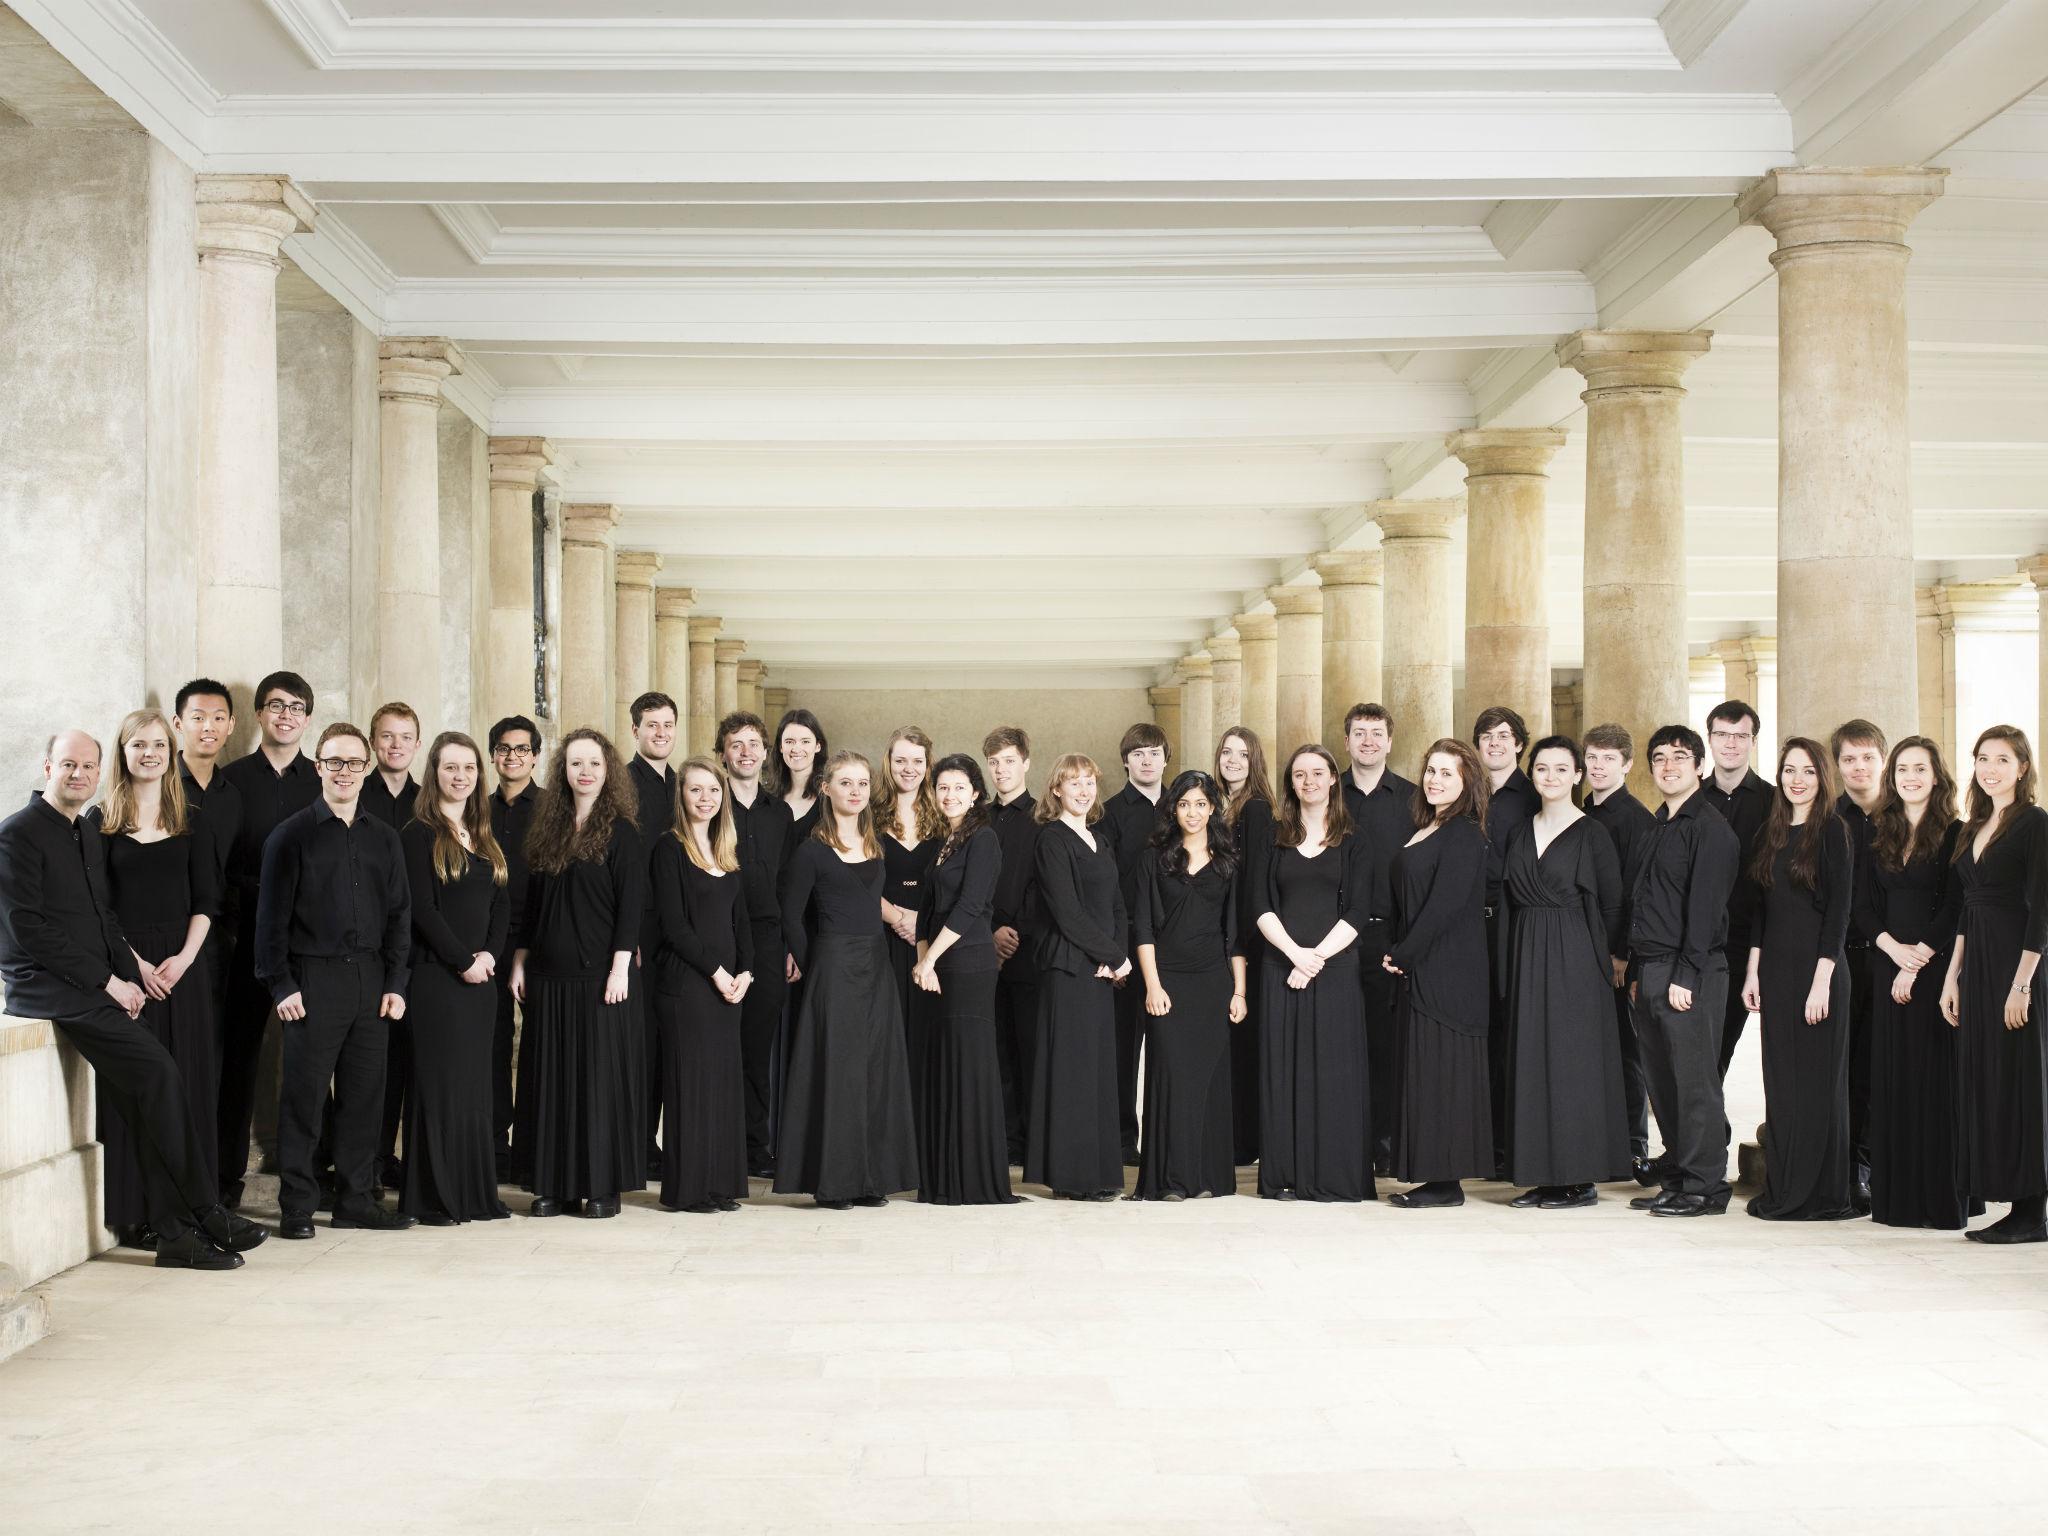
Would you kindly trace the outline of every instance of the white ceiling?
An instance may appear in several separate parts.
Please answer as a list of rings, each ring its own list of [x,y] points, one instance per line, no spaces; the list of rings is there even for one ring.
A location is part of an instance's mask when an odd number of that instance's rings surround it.
[[[320,228],[290,246],[305,273],[382,333],[451,335],[471,359],[454,397],[494,432],[552,437],[569,499],[618,503],[622,543],[648,548],[785,683],[891,685],[930,679],[1120,684],[1151,679],[1323,548],[1372,542],[1365,502],[1457,489],[1443,434],[1473,424],[1580,426],[1577,377],[1555,369],[1554,342],[1584,325],[1711,326],[1717,343],[1689,377],[1690,632],[1697,643],[1774,624],[1775,302],[1763,233],[1734,226],[1732,195],[1767,168],[1794,163],[1947,165],[1950,191],[1916,226],[1910,285],[1917,552],[1928,574],[1990,575],[2048,544],[2048,28],[2048,0],[930,0],[920,4],[562,0],[11,0],[90,79],[201,169],[289,173],[319,202]],[[1583,438],[1554,463],[1547,569],[1556,664],[1577,665]]]

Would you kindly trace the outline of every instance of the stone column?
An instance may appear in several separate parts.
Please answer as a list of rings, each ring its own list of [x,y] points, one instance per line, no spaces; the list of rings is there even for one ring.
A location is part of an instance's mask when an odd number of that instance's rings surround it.
[[[248,700],[262,675],[284,664],[279,470],[276,284],[284,238],[313,227],[314,206],[283,176],[201,175],[196,182],[199,275],[197,501],[199,526],[196,655],[198,672],[225,681],[243,702],[237,748],[254,741],[255,713]]]
[[[1954,743],[1946,736],[1946,724],[1953,706],[1946,687],[1943,640],[1935,586],[1929,585],[1915,588],[1915,644],[1917,663],[1918,733],[1931,738],[1939,746],[1952,773],[1956,770]]]
[[[1211,636],[1206,645],[1212,664],[1214,723],[1217,736],[1234,725],[1243,724],[1243,674],[1241,642],[1235,634]]]
[[[612,569],[614,532],[619,517],[615,505],[572,504],[564,506],[561,591],[561,727],[564,732],[587,726],[610,732],[615,726],[612,631],[615,620]]]
[[[1182,730],[1181,689],[1178,683],[1171,682],[1148,688],[1148,698],[1156,724],[1167,737],[1168,775],[1169,780],[1182,761]]]
[[[1218,727],[1214,706],[1214,669],[1212,659],[1202,652],[1184,658],[1179,668],[1181,679],[1181,726],[1183,750],[1181,766],[1212,772]]]
[[[1585,331],[1567,339],[1558,349],[1559,361],[1581,373],[1589,384],[1581,397],[1587,408],[1585,516],[1583,547],[1583,710],[1587,722],[1623,724],[1641,742],[1658,726],[1686,719],[1687,591],[1680,379],[1689,365],[1709,349],[1711,332]],[[1651,787],[1646,753],[1638,753],[1630,788],[1647,803]]]
[[[1396,771],[1412,779],[1430,742],[1456,733],[1453,717],[1452,527],[1464,508],[1458,500],[1377,503],[1372,514],[1382,533],[1386,609],[1393,619],[1385,627],[1382,699],[1393,718]]]
[[[689,617],[695,601],[693,589],[666,586],[655,591],[655,686],[676,700],[678,716],[677,749],[685,757],[694,750],[689,732],[693,705],[690,690]]]
[[[615,625],[614,659],[615,665],[616,742],[629,741],[632,736],[630,709],[633,700],[653,687],[654,669],[654,579],[663,566],[662,556],[654,551],[620,550],[614,557]]]
[[[380,513],[378,547],[378,699],[409,702],[421,715],[428,740],[438,730],[441,694],[440,663],[439,409],[442,381],[460,370],[460,353],[445,339],[415,337],[386,339],[379,346]]]
[[[1273,586],[1267,592],[1276,609],[1276,736],[1282,752],[1291,752],[1300,745],[1320,741],[1323,711],[1322,684],[1322,595],[1319,587]]]
[[[763,715],[773,730],[790,707],[791,695],[789,688],[778,686],[763,688],[762,695]]]
[[[1446,450],[1463,462],[1467,471],[1466,583],[1464,689],[1472,713],[1502,704],[1522,715],[1533,740],[1550,732],[1550,670],[1545,527],[1546,465],[1567,439],[1564,431],[1548,427],[1461,431],[1446,438]]]
[[[490,484],[490,609],[488,623],[487,696],[492,720],[515,714],[533,717],[539,708],[536,683],[542,636],[536,633],[533,500],[541,471],[553,460],[551,445],[539,437],[492,437],[488,445]]]
[[[1234,617],[1233,624],[1239,637],[1242,660],[1241,722],[1261,738],[1270,766],[1276,774],[1281,770],[1277,754],[1291,749],[1292,743],[1283,745],[1278,742],[1277,697],[1277,623],[1276,616],[1246,613]]]
[[[1382,692],[1383,596],[1384,559],[1380,550],[1321,553],[1312,562],[1322,581],[1322,740],[1344,763],[1343,720],[1354,704],[1379,701]]]
[[[2019,572],[2031,582],[2038,594],[2037,611],[2037,679],[2036,720],[2041,729],[2048,730],[2048,554],[2037,554],[2018,561]],[[2030,736],[2038,755],[2042,750],[2040,735]]]
[[[1738,215],[1768,228],[1778,243],[1771,259],[1778,279],[1779,457],[1777,635],[1794,664],[1786,674],[1781,717],[1788,732],[1824,739],[1840,721],[1859,716],[1873,720],[1892,740],[1912,731],[1919,707],[1914,653],[1876,638],[1904,635],[1913,604],[1913,546],[1910,495],[1905,233],[1913,218],[1941,194],[1945,171],[1914,168],[1812,169],[1772,171],[1740,197]]]
[[[761,679],[764,663],[754,658],[743,658],[737,665],[737,681],[739,693],[739,707],[743,710],[758,715],[762,714]],[[771,731],[774,722],[768,722]]]
[[[736,638],[720,638],[715,643],[715,681],[714,688],[717,711],[720,718],[739,709],[738,665],[745,649],[744,641]]]
[[[723,620],[713,616],[694,616],[688,619],[690,724],[688,739],[690,753],[715,754],[716,729],[720,714],[717,701],[716,666],[716,642]]]
[[[1741,676],[1746,692],[1727,694],[1750,703],[1761,717],[1756,746],[1756,771],[1767,777],[1774,777],[1779,743],[1785,733],[1779,706],[1778,669],[1778,641],[1776,636],[1751,634],[1743,637],[1740,643]],[[1736,676],[1732,662],[1727,670],[1726,680],[1732,689]]]
[[[1580,742],[1586,728],[1583,710],[1583,680],[1578,678],[1554,677],[1551,692],[1552,718],[1552,732]]]

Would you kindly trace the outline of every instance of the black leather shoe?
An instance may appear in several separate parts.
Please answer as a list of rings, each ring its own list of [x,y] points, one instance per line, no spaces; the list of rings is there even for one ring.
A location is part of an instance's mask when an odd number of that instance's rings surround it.
[[[2022,1227],[2007,1227],[2005,1219],[1984,1228],[1968,1230],[1964,1234],[1967,1239],[1975,1242],[1998,1245],[2048,1242],[2048,1227],[2040,1224]]]
[[[1644,1211],[1652,1209],[1670,1194],[1676,1192],[1660,1190],[1657,1193],[1634,1197],[1628,1202],[1630,1210]]]
[[[1534,1208],[1549,1200],[1559,1192],[1555,1187],[1541,1186],[1532,1188],[1508,1201],[1507,1205],[1511,1208],[1518,1209]]]
[[[145,1251],[155,1251],[160,1239],[154,1228],[147,1222],[123,1225],[116,1229],[119,1246]]]
[[[1650,1214],[1657,1217],[1680,1217],[1687,1218],[1723,1214],[1726,1208],[1726,1201],[1711,1201],[1700,1195],[1674,1193],[1650,1207]]]
[[[1645,1157],[1638,1156],[1632,1159],[1631,1172],[1633,1178],[1639,1186],[1647,1189],[1659,1186],[1661,1182],[1661,1177],[1653,1161]]]
[[[620,1199],[616,1196],[605,1198],[588,1198],[583,1202],[581,1214],[588,1219],[605,1219],[618,1216],[620,1209]]]
[[[1390,1198],[1390,1204],[1403,1209],[1446,1208],[1462,1206],[1465,1200],[1462,1184],[1446,1181],[1441,1183],[1428,1183],[1408,1191],[1397,1193]]]
[[[458,1224],[453,1216],[443,1211],[422,1212],[416,1219],[420,1225],[436,1227],[450,1227]]]
[[[878,1208],[886,1206],[890,1203],[887,1195],[869,1195],[853,1198],[852,1205],[867,1208]]]
[[[245,1252],[263,1243],[270,1236],[266,1228],[216,1205],[196,1214],[199,1228],[214,1245],[224,1251]]]
[[[1081,1197],[1086,1200],[1097,1203],[1110,1202],[1119,1200],[1124,1192],[1120,1189],[1095,1190]]]
[[[819,1208],[838,1211],[850,1209],[852,1204],[850,1200],[815,1198],[813,1203]]]
[[[311,1239],[316,1234],[311,1213],[285,1212],[281,1215],[278,1234],[281,1238],[292,1240]]]
[[[1539,1208],[1546,1210],[1572,1209],[1592,1206],[1598,1203],[1597,1189],[1591,1184],[1558,1188],[1552,1191],[1548,1197],[1539,1202]]]
[[[331,1220],[331,1226],[337,1229],[350,1229],[374,1231],[393,1231],[409,1229],[417,1224],[413,1216],[371,1205],[359,1205],[337,1209]]]
[[[772,1180],[775,1175],[775,1164],[773,1160],[764,1157],[751,1160],[748,1169],[748,1177]]]
[[[202,1232],[191,1230],[176,1238],[160,1239],[156,1247],[154,1263],[156,1267],[210,1271],[232,1270],[243,1266],[245,1261],[240,1253],[217,1248]]]
[[[715,1202],[703,1201],[671,1206],[665,1203],[660,1205],[660,1209],[672,1213],[699,1214],[711,1214],[720,1209]]]
[[[1299,1198],[1297,1192],[1290,1188],[1283,1188],[1275,1191],[1270,1195],[1265,1197],[1278,1201],[1295,1201]]]
[[[727,1199],[721,1199],[715,1202],[716,1209],[721,1212],[729,1213],[738,1211],[741,1207],[737,1200]]]

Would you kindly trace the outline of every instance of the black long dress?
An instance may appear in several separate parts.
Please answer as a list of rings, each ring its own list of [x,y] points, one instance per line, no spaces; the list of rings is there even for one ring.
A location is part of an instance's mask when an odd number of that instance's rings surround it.
[[[2043,1030],[2048,1028],[2048,964],[2035,967],[2028,1018],[2023,1029],[2006,1030],[2002,1016],[2022,952],[2048,949],[2048,809],[2015,806],[2006,813],[2013,822],[1979,857],[1966,846],[1954,867],[1962,886],[1964,956],[1959,985],[1964,1164],[1969,1194],[1982,1200],[2006,1202],[2036,1198],[2048,1192],[2048,1053],[2043,1050]]]
[[[1311,1200],[1358,1201],[1376,1198],[1370,1106],[1370,1075],[1358,947],[1355,942],[1325,960],[1322,971],[1300,990],[1286,985],[1291,968],[1284,954],[1273,948],[1262,967],[1260,1195]],[[1369,851],[1363,838],[1354,834],[1308,858],[1297,848],[1276,848],[1271,856],[1263,911],[1275,913],[1296,945],[1314,948],[1340,920],[1362,931],[1369,898]]]
[[[603,1001],[613,954],[636,948],[646,879],[646,860],[635,828],[623,818],[615,823],[602,860],[571,860],[559,874],[532,870],[525,908],[526,995],[514,1140],[526,1149],[518,1161],[534,1194],[559,1200],[606,1199],[646,1187],[646,1057],[642,1001],[636,994],[617,1004]]]
[[[1148,1018],[1144,1100],[1144,1134],[1136,1194],[1141,1199],[1235,1194],[1230,1036],[1229,1008],[1234,991],[1232,957],[1240,947],[1235,871],[1225,875],[1214,858],[1192,877],[1166,872],[1163,853],[1155,853],[1140,879],[1133,935],[1138,946],[1152,945],[1160,986],[1171,1002],[1168,1014]]]
[[[1125,964],[1127,926],[1115,856],[1099,836],[1092,848],[1073,827],[1058,819],[1042,828],[1035,854],[1038,893],[1045,920],[1034,956],[1039,973],[1039,1025],[1027,1135],[1025,1177],[1062,1195],[1090,1197],[1123,1190],[1123,1161],[1117,1103],[1115,1010],[1113,984],[1095,974],[1104,965],[1113,972]]]
[[[510,903],[488,860],[466,854],[462,875],[443,883],[433,871],[434,828],[416,820],[406,823],[400,834],[412,897],[413,939],[406,1017],[411,1027],[411,1084],[405,1099],[403,1179],[398,1209],[414,1216],[445,1216],[458,1222],[503,1218],[510,1213],[498,1196],[492,1057],[497,1008],[496,987],[489,981],[473,985],[460,979],[479,951],[495,955],[503,951]]]
[[[189,808],[186,834],[145,843],[123,833],[108,839],[106,868],[110,899],[128,943],[142,959],[156,966],[184,948],[192,916],[205,915],[218,927],[221,904],[220,857],[202,811]],[[164,1000],[146,999],[139,1022],[163,1044],[180,1070],[192,1125],[214,1126],[220,1067],[220,1045],[211,966],[203,951]],[[117,1228],[147,1224],[148,1200],[134,1139],[109,1094],[95,1081],[95,1131],[103,1149],[104,1223]],[[214,1138],[203,1134],[194,1139],[206,1155],[206,1186],[214,1184]],[[89,835],[101,836],[98,806],[81,819]]]
[[[1484,906],[1489,856],[1485,833],[1476,821],[1464,816],[1450,818],[1426,839],[1403,847],[1394,858],[1391,875],[1396,937],[1388,956],[1403,974],[1397,992],[1397,1025],[1402,1076],[1401,1108],[1393,1149],[1394,1176],[1409,1182],[1446,1182],[1491,1175],[1494,1165],[1488,1062],[1489,987]]]
[[[1959,882],[1952,861],[1962,824],[1952,821],[1935,848],[1894,871],[1873,855],[1864,861],[1859,888],[1859,926],[1872,937],[1887,936],[1902,945],[1926,943],[1936,954],[1915,977],[1907,1003],[1895,1003],[1891,992],[1900,968],[1882,949],[1872,945],[1871,1092],[1869,1136],[1872,1219],[1891,1226],[1959,1230],[1984,1207],[1966,1193],[1963,1165],[1958,1033],[1940,1013],[1939,999],[1961,910]]]
[[[1274,821],[1271,806],[1263,797],[1248,798],[1231,827],[1237,866],[1237,910],[1243,930],[1240,943],[1246,959],[1247,1016],[1230,1030],[1229,1045],[1233,1125],[1233,1159],[1238,1166],[1248,1166],[1258,1161],[1260,1141],[1260,1018],[1265,944],[1253,929],[1253,916],[1263,907],[1268,868],[1274,849]]]
[[[711,979],[721,968],[734,979],[753,968],[752,924],[739,872],[712,873],[697,866],[674,834],[659,839],[650,864],[659,935],[654,967],[653,1017],[662,1040],[663,1082],[662,1205],[673,1210],[697,1209],[746,1198],[748,1188],[741,1005],[727,1003]]]
[[[922,1177],[920,1201],[945,1205],[1008,1203],[1017,1198],[1011,1192],[1001,1074],[997,1051],[995,996],[999,969],[991,928],[994,893],[1001,867],[1001,851],[996,830],[984,824],[946,856],[935,861],[925,881],[918,935],[929,944],[949,929],[957,938],[938,959],[935,969],[941,990],[936,996],[920,992],[925,1039],[922,1063],[913,1083]]]
[[[929,1008],[927,998],[911,979],[916,961],[916,947],[885,928],[889,966],[897,988],[908,1063],[913,1085],[924,1076]],[[921,914],[927,877],[943,840],[938,838],[921,839],[914,848],[906,848],[891,832],[883,832],[881,839],[884,880],[879,895],[893,905]],[[912,1106],[913,1120],[921,1111],[921,1102],[914,1092]]]
[[[1747,1203],[1750,1215],[1776,1220],[1835,1220],[1855,1217],[1849,1127],[1850,976],[1845,961],[1846,934],[1853,897],[1853,856],[1848,828],[1838,825],[1823,843],[1814,891],[1796,885],[1790,871],[1796,841],[1805,831],[1797,827],[1772,863],[1772,885],[1763,895],[1760,924],[1752,931],[1752,944],[1760,951],[1761,1039],[1766,1108],[1764,1189]],[[1820,958],[1833,958],[1828,1016],[1816,1025],[1805,1022],[1805,1006]]]
[[[1624,1177],[1631,1168],[1620,1048],[1614,1027],[1610,956],[1622,950],[1624,902],[1619,863],[1611,837],[1589,818],[1580,817],[1537,853],[1534,820],[1518,825],[1505,856],[1503,886],[1506,914],[1509,1088],[1507,1129],[1510,1180],[1532,1187],[1590,1184]]]
[[[774,1186],[779,1193],[808,1193],[821,1202],[878,1198],[919,1186],[919,1170],[900,999],[890,972],[889,938],[879,913],[885,872],[881,858],[849,863],[815,837],[798,847],[790,862],[784,898],[785,935],[806,982],[792,1029]],[[805,929],[803,916],[815,897],[814,934]]]

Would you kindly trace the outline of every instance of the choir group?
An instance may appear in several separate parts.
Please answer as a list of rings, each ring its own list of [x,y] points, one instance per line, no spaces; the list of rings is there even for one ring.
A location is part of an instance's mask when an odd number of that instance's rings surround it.
[[[1396,722],[1376,703],[1351,709],[1340,748],[1296,746],[1273,783],[1259,735],[1232,725],[1206,764],[1175,766],[1157,726],[1128,729],[1115,793],[1091,758],[1061,755],[1035,800],[1025,732],[993,729],[978,760],[900,728],[881,762],[830,748],[812,713],[726,716],[712,753],[673,764],[677,707],[659,692],[633,701],[631,762],[591,728],[549,744],[525,716],[498,721],[486,746],[448,730],[425,748],[416,711],[398,702],[305,744],[313,690],[283,671],[256,688],[257,748],[223,764],[237,701],[209,678],[122,720],[109,757],[81,730],[51,738],[40,792],[0,826],[0,972],[10,1013],[50,1019],[97,1069],[107,1223],[166,1267],[233,1269],[270,1231],[239,1215],[271,1019],[280,1030],[275,1149],[282,1238],[311,1237],[317,1209],[337,1227],[380,1230],[508,1217],[501,1186],[523,1186],[530,1218],[616,1216],[624,1193],[658,1182],[663,1211],[734,1211],[756,1178],[827,1207],[1014,1202],[1012,1167],[1059,1198],[1168,1200],[1233,1195],[1243,1165],[1272,1200],[1367,1201],[1390,1174],[1403,1209],[1461,1205],[1467,1179],[1512,1180],[1514,1208],[1583,1208],[1614,1180],[1644,1187],[1631,1205],[1663,1218],[1722,1213],[1730,1198],[1723,1078],[1748,1017],[1759,1015],[1767,1115],[1757,1217],[1961,1229],[1992,1200],[2011,1212],[1967,1236],[1991,1243],[2048,1241],[2048,1067],[2037,1018],[2048,904],[2048,827],[2025,734],[1995,726],[1976,742],[1965,805],[1934,741],[1887,743],[1868,721],[1783,743],[1774,785],[1750,769],[1759,716],[1739,700],[1647,739],[1654,810],[1627,788],[1636,744],[1620,725],[1535,741],[1506,707],[1413,755],[1414,783],[1392,771]]]

